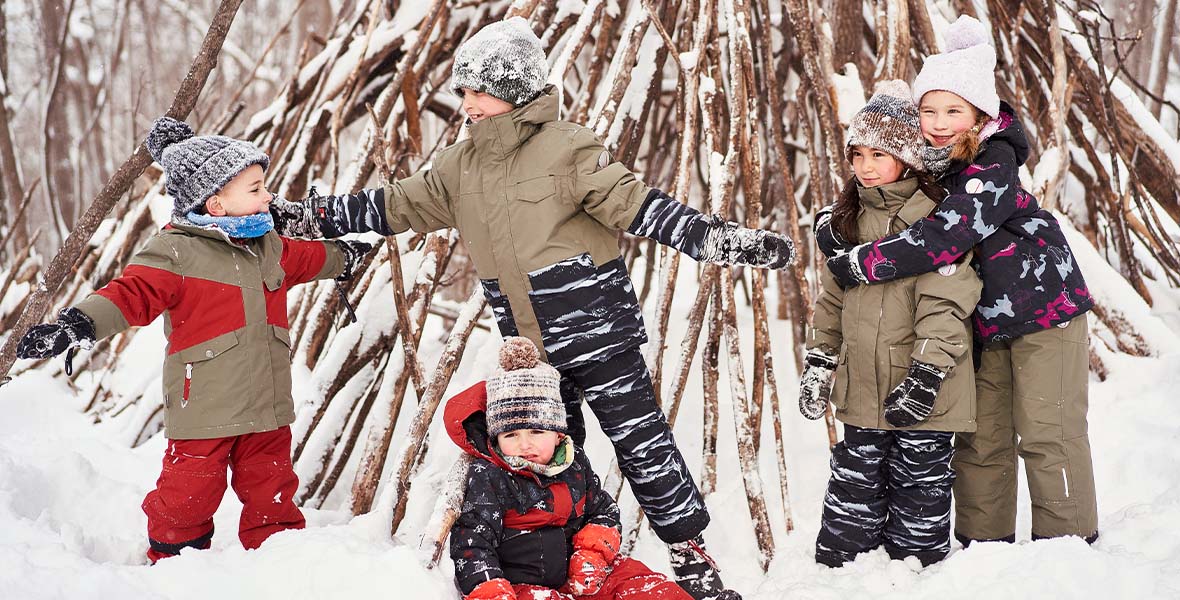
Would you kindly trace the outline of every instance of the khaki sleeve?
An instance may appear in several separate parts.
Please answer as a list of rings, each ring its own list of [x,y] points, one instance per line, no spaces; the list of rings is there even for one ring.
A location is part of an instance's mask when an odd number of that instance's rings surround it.
[[[397,234],[409,229],[423,233],[455,226],[455,221],[451,205],[451,189],[458,189],[454,184],[448,185],[459,172],[453,154],[444,150],[431,165],[406,178],[386,183],[384,187],[386,218],[390,229]]]
[[[842,315],[844,304],[844,290],[840,288],[834,277],[826,267],[821,267],[821,293],[814,308],[811,326],[808,330],[806,345],[806,350],[821,349],[834,356],[838,353],[843,341],[842,336]]]
[[[970,264],[972,252],[968,252],[961,259],[934,272],[917,276],[915,284],[915,310],[914,319],[916,340],[911,358],[947,370],[954,367],[960,357],[970,350],[972,341],[970,327],[965,327],[963,321],[972,314],[980,298],[982,283]]]
[[[575,197],[580,199],[584,210],[599,222],[614,229],[625,230],[632,225],[648,194],[650,188],[641,181],[620,162],[613,161],[604,147],[590,129],[582,128],[571,137],[571,151],[575,169],[574,184]]]

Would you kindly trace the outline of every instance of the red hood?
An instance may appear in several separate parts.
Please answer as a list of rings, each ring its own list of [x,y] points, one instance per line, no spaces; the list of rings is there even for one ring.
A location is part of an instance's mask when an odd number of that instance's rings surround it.
[[[492,450],[485,417],[487,402],[486,382],[481,381],[447,400],[444,410],[444,422],[447,433],[453,442],[469,455],[486,460],[508,471],[536,478],[531,472],[515,470],[503,460],[498,453]]]

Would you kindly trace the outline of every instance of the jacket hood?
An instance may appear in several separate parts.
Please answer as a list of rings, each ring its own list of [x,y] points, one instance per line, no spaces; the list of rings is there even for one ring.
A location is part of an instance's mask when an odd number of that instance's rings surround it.
[[[1013,148],[1018,166],[1024,164],[1029,156],[1030,152],[1029,144],[1021,123],[1017,118],[1013,109],[1008,103],[1001,101],[999,116],[984,127],[984,135],[994,122],[998,128],[995,132],[986,137],[986,144],[1001,142],[1006,143]]]
[[[558,120],[559,114],[558,96],[554,85],[547,85],[538,97],[529,103],[506,113],[485,119],[469,126],[470,140],[481,153],[488,153],[495,156],[503,156],[512,152],[535,133],[546,123]]]
[[[449,437],[457,445],[468,455],[486,460],[507,471],[537,479],[537,475],[530,471],[513,468],[492,448],[491,437],[488,433],[486,421],[487,394],[485,381],[481,381],[447,400],[444,410],[444,424]]]

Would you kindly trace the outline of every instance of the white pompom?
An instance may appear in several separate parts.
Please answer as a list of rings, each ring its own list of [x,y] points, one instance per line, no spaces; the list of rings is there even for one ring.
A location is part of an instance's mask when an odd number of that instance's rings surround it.
[[[978,20],[966,15],[962,15],[944,31],[944,45],[943,52],[950,52],[980,45],[990,45],[990,34],[988,28]]]

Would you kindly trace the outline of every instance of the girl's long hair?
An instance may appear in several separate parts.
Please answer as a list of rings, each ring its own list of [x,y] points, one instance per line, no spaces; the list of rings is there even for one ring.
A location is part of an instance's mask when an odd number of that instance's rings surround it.
[[[845,185],[833,209],[831,219],[831,225],[840,238],[852,244],[857,244],[861,243],[857,225],[857,219],[860,209],[860,202],[857,179],[854,174]],[[936,183],[929,174],[922,172],[916,172],[908,167],[897,180],[900,181],[910,177],[916,177],[918,181],[918,187],[924,194],[937,204],[941,202],[947,195],[946,190]],[[978,136],[975,141],[978,145]]]

